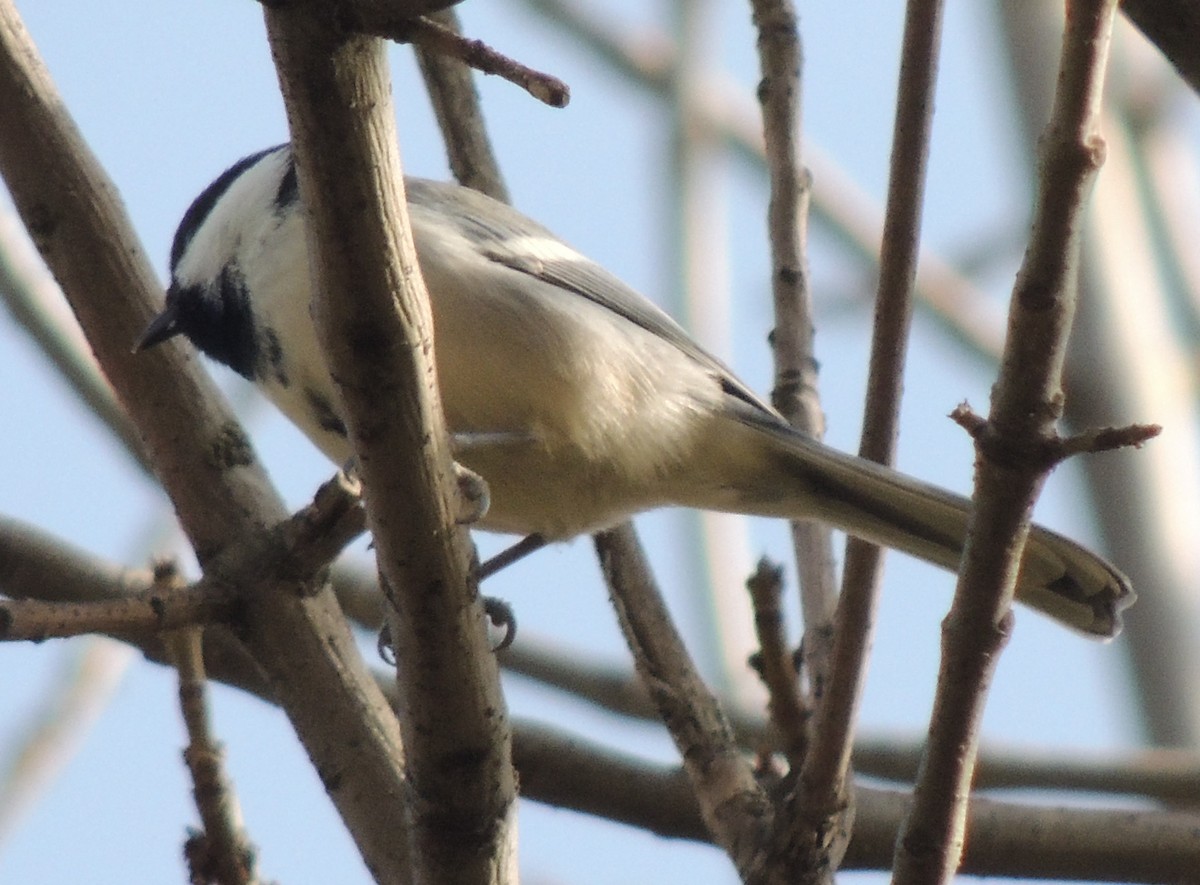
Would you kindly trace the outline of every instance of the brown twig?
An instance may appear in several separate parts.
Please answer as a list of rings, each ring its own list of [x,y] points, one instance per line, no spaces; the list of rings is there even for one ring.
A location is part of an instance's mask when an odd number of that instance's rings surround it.
[[[1162,426],[1155,424],[1133,424],[1122,427],[1099,428],[1063,437],[1055,433],[1044,439],[1036,440],[1018,452],[1006,452],[1002,447],[1004,441],[995,438],[988,420],[974,412],[965,401],[952,411],[948,416],[969,433],[979,446],[983,447],[994,460],[1004,463],[1017,461],[1030,462],[1042,461],[1050,469],[1073,455],[1111,451],[1123,448],[1138,448],[1162,433]]]
[[[1105,549],[1144,593],[1122,639],[1136,690],[1131,692],[1149,741],[1158,745],[1200,745],[1200,697],[1195,678],[1181,678],[1181,674],[1200,674],[1200,601],[1194,592],[1200,558],[1188,527],[1200,523],[1200,496],[1180,491],[1200,488],[1200,429],[1191,418],[1200,390],[1194,370],[1194,345],[1189,341],[1169,276],[1162,226],[1154,219],[1157,189],[1146,178],[1152,165],[1136,148],[1141,136],[1118,105],[1120,92],[1105,101],[1106,162],[1084,222],[1079,302],[1064,376],[1066,424],[1072,429],[1121,425],[1132,416],[1170,419],[1173,431],[1145,453],[1086,458],[1077,462],[1089,490],[1089,504]],[[1033,167],[1035,149],[1050,114],[1065,5],[1007,0],[997,3],[1007,63],[1014,86],[1012,114],[1021,127],[1015,142]],[[1187,201],[1195,166],[1191,148],[1160,185]],[[1135,72],[1142,68],[1124,49],[1125,40],[1114,42],[1113,68]],[[1193,224],[1183,248],[1195,255]],[[1128,78],[1111,78],[1118,85]]]
[[[886,464],[893,460],[919,245],[921,212],[940,40],[942,0],[909,0],[906,13],[889,177],[889,185],[863,429],[859,455]],[[837,612],[831,681],[823,702],[817,709],[812,745],[801,776],[806,813],[816,816],[837,811],[848,801],[847,786],[855,726],[875,624],[883,552],[866,541],[848,539],[842,591]]]
[[[515,874],[515,779],[510,760],[510,726],[472,570],[472,554],[466,530],[455,525],[458,511],[455,472],[433,367],[432,323],[408,224],[383,42],[330,30],[303,8],[267,8],[266,23],[288,114],[300,193],[307,210],[316,290],[313,313],[322,347],[344,408],[344,419],[362,471],[367,514],[386,591],[395,611],[389,622],[398,664],[399,714],[408,784],[405,801],[415,878],[466,883],[505,881]]]
[[[785,625],[781,603],[783,592],[783,569],[763,558],[747,582],[755,614],[755,626],[760,649],[755,658],[757,668],[769,694],[769,713],[772,726],[778,737],[778,743],[793,770],[798,770],[807,746],[807,711],[803,705],[796,656],[786,642]]]
[[[205,591],[185,591],[165,596],[152,592],[136,597],[102,601],[66,603],[31,600],[0,601],[0,641],[37,641],[96,633],[117,636],[168,630],[229,620],[235,601],[225,588],[210,588]]]
[[[522,88],[536,99],[552,107],[563,108],[569,103],[570,91],[566,83],[551,75],[537,71],[499,52],[480,40],[466,38],[430,17],[404,21],[392,32],[378,35],[402,42],[410,42],[428,51],[435,52],[458,60],[481,73],[496,75]]]
[[[1095,131],[1116,0],[1076,0],[1067,19],[1053,114],[1042,147],[1038,195],[1030,244],[1011,300],[1008,339],[988,421],[990,432],[1009,442],[1006,451],[1019,451],[1052,436],[1061,405],[1061,375],[1074,304],[1081,218],[1085,200],[1103,155],[1103,145]],[[896,882],[946,881],[958,867],[962,855],[968,796],[987,687],[1012,625],[1010,608],[1032,504],[1048,467],[1043,460],[999,464],[980,445],[976,484],[976,507],[953,605],[943,627],[943,652],[926,753],[912,811],[897,847]]]
[[[167,646],[178,673],[180,706],[188,736],[188,745],[183,755],[192,779],[193,795],[203,826],[202,832],[190,834],[184,852],[188,863],[191,881],[200,885],[251,885],[258,882],[255,852],[243,829],[240,811],[232,786],[224,770],[222,747],[213,740],[205,695],[206,677],[199,628],[190,628],[172,632],[167,638]],[[155,581],[165,596],[178,589],[174,581]]]
[[[364,530],[364,519],[356,485],[340,473],[319,488],[313,502],[266,533],[226,552],[210,563],[206,576],[190,588],[162,594],[146,573],[118,572],[121,583],[131,594],[102,600],[49,602],[31,598],[0,602],[0,641],[39,640],[97,633],[119,636],[228,622],[239,608],[240,595],[231,588],[248,589],[261,575],[261,581],[307,582]],[[39,580],[53,580],[62,575],[62,551],[48,549],[32,535],[5,521],[0,523],[0,586],[9,594],[33,595],[29,584]]]
[[[824,434],[824,419],[819,401],[817,365],[813,350],[813,305],[808,285],[807,232],[811,179],[801,160],[801,94],[802,52],[794,7],[790,0],[751,0],[762,77],[757,95],[762,108],[764,154],[770,183],[768,227],[771,248],[774,327],[771,338],[776,366],[771,401],[793,426],[818,439]],[[803,648],[805,668],[814,697],[823,692],[828,674],[833,617],[838,602],[831,530],[825,523],[798,520],[791,526],[805,626]]]

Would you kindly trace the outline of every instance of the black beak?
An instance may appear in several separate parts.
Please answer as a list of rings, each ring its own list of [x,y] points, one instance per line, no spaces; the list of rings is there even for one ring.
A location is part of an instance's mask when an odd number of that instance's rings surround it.
[[[177,319],[176,311],[173,305],[168,304],[162,312],[151,322],[134,347],[134,353],[143,351],[155,346],[173,337],[181,332]]]

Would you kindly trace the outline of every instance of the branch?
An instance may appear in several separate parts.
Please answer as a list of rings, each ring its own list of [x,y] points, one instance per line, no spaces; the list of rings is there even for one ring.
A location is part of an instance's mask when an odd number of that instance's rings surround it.
[[[954,601],[943,627],[943,652],[925,759],[912,810],[897,849],[896,882],[944,881],[959,867],[965,833],[967,805],[987,687],[1012,625],[1011,604],[1032,505],[1048,467],[1044,460],[996,460],[997,446],[977,443],[976,505]],[[1010,452],[1026,450],[1051,437],[1061,408],[1061,376],[1074,304],[1081,219],[1085,201],[1104,152],[1095,128],[1116,0],[1076,0],[1067,19],[1054,110],[1043,142],[1038,194],[1031,240],[1011,300],[1008,338],[989,419],[990,433]]]
[[[758,95],[762,107],[763,141],[771,195],[767,212],[772,261],[772,287],[775,323],[771,339],[776,364],[771,402],[792,425],[819,440],[824,434],[824,421],[817,384],[818,372],[813,347],[813,304],[808,284],[807,231],[811,181],[808,171],[801,166],[800,121],[802,54],[794,7],[791,0],[752,0],[753,19],[758,32],[757,44],[762,75]],[[837,603],[836,572],[830,526],[816,521],[795,521],[791,526],[804,620],[803,662],[814,694],[819,696],[827,682],[833,618]],[[773,716],[799,703],[799,696],[772,698]],[[788,737],[788,743],[798,748],[808,738],[798,733]],[[785,718],[797,721],[796,709]]]
[[[972,836],[960,871],[967,875],[1147,883],[1191,880],[1200,863],[1200,845],[1194,837],[1199,820],[1194,814],[1045,807],[979,798],[971,800],[968,811]],[[668,837],[701,840],[708,838],[693,798],[686,789],[684,774],[678,767],[652,764],[543,725],[520,723],[513,744],[527,796],[553,805],[603,816]],[[912,800],[904,792],[857,786],[855,828],[842,865],[843,870],[887,870],[891,864],[897,832]]]
[[[0,0],[0,107],[4,107],[5,125],[0,128],[0,169],[22,219],[72,307],[103,370],[144,438],[148,454],[203,565],[236,539],[253,535],[287,515],[239,426],[195,358],[174,344],[134,357],[130,348],[161,304],[162,292],[113,186],[80,137],[9,0]],[[380,876],[405,874],[407,850],[396,801],[402,790],[398,728],[367,671],[331,593],[320,585],[301,588],[285,583],[264,586],[246,600],[244,642],[265,672],[318,772],[339,775],[326,785],[368,863]]]
[[[797,670],[797,657],[786,643],[782,607],[783,569],[763,558],[747,583],[753,605],[759,651],[754,657],[755,666],[768,690],[769,699],[768,710],[773,731],[790,767],[798,770],[807,748],[807,711],[802,703],[800,682]]]
[[[920,238],[920,228],[941,32],[942,4],[939,0],[910,0],[906,11],[889,177],[889,190],[884,227],[860,456],[884,464],[893,463]],[[843,584],[836,617],[831,678],[827,693],[817,710],[813,741],[800,778],[806,813],[815,817],[833,813],[845,805],[856,717],[861,701],[877,614],[883,550],[869,542],[850,537],[847,542]]]
[[[183,590],[167,595],[148,593],[134,597],[95,602],[51,603],[34,600],[0,601],[0,641],[39,641],[94,633],[120,636],[230,621],[236,601],[224,587],[207,592]]]
[[[258,882],[254,847],[246,838],[236,797],[224,770],[222,748],[212,738],[205,691],[206,678],[201,647],[200,630],[192,628],[174,632],[167,637],[167,642],[178,673],[180,704],[189,740],[183,755],[193,782],[193,796],[204,827],[203,832],[191,834],[184,847],[192,882],[213,882],[222,885],[251,885]],[[177,581],[168,576],[156,582],[169,592]]]
[[[1082,868],[1094,879],[1155,882],[1179,880],[1198,865],[1195,816],[1146,811],[1033,808],[1027,805],[975,798],[970,809],[972,839],[964,859],[963,873],[1076,878]],[[639,827],[666,837],[704,840],[708,837],[684,772],[675,766],[659,766],[540,724],[525,723],[516,725],[514,751],[525,797]],[[1177,800],[1194,796],[1200,768],[1194,753],[1158,753],[1080,763],[1077,753],[1063,758],[1012,750],[981,757],[979,780],[998,786],[1075,788],[1136,793]],[[631,676],[579,666],[572,658],[545,653],[528,655],[518,671],[576,692],[616,711],[652,720],[656,714]],[[891,864],[891,849],[908,800],[902,793],[857,787],[855,831],[842,868],[846,869],[885,869]],[[88,599],[129,592],[122,570],[73,554],[79,575],[52,585],[56,589],[69,588]],[[919,748],[895,748],[890,741],[886,747],[864,748],[855,766],[885,777],[906,778],[914,774]],[[209,671],[210,677],[246,690],[247,676],[218,659],[222,672]],[[761,725],[746,722],[742,745],[762,745]],[[380,688],[395,698],[395,680],[379,675]],[[213,662],[211,629],[206,634],[206,661]],[[148,640],[125,638],[147,653],[152,650]],[[149,655],[159,663],[169,663],[160,655]],[[0,529],[0,552],[6,534]]]
[[[536,99],[554,108],[564,108],[570,100],[570,88],[557,77],[534,70],[493,49],[482,41],[464,38],[455,30],[433,17],[427,17],[399,22],[392,28],[373,32],[378,36],[402,42],[414,43],[425,55],[434,53],[457,60],[470,67],[483,73],[496,75],[522,88]],[[438,15],[453,15],[449,12]]]
[[[406,802],[415,878],[430,881],[503,882],[515,875],[515,779],[510,760],[511,732],[472,567],[472,552],[466,530],[457,525],[459,504],[449,440],[435,384],[431,319],[408,224],[383,42],[330,30],[305,8],[267,8],[265,18],[289,118],[301,197],[307,209],[310,258],[315,275],[314,319],[363,477],[366,507],[379,565],[394,612],[389,623],[398,664],[399,715],[406,756]]]
[[[742,755],[723,712],[698,675],[652,579],[635,535],[627,525],[595,535],[594,541],[618,619],[641,676],[684,761],[706,828],[732,861],[744,881],[768,883],[798,882],[797,876],[810,872],[816,854],[810,834],[793,833],[790,827],[777,821],[775,808]]]
[[[565,107],[569,101],[569,87],[558,78],[532,69],[492,48],[482,41],[463,38],[453,8],[460,0],[431,0],[397,3],[386,0],[330,0],[317,6],[318,14],[335,19],[343,34],[356,33],[414,45],[420,57],[440,56],[447,60],[456,60],[483,73],[496,75],[522,88],[537,100],[556,108]]]
[[[364,530],[364,520],[356,486],[340,473],[319,488],[313,502],[267,532],[248,537],[211,561],[205,577],[190,587],[164,592],[156,575],[103,566],[18,523],[0,518],[0,590],[12,597],[34,597],[0,603],[0,641],[35,640],[98,633],[119,637],[230,622],[235,613],[244,616],[242,601],[261,584],[310,581]],[[67,586],[50,588],[43,585],[61,582]]]
[[[458,59],[447,57],[419,44],[414,48],[443,138],[452,172],[459,184],[477,190],[503,202],[510,201],[486,128],[477,90],[469,67]],[[456,32],[461,29],[453,9],[435,15],[432,19],[441,25]]]

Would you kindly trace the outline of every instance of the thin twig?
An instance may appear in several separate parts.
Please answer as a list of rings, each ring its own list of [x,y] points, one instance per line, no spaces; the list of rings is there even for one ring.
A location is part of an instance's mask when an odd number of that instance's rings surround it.
[[[195,627],[172,632],[167,638],[167,645],[178,672],[180,705],[188,736],[188,745],[183,754],[192,779],[193,795],[203,826],[203,831],[191,834],[184,848],[192,882],[225,885],[251,885],[259,880],[255,869],[256,854],[243,829],[240,809],[230,781],[224,770],[222,747],[213,739],[205,694],[206,677],[201,644],[201,631]],[[178,588],[173,580],[157,583],[166,596]]]
[[[920,238],[920,226],[940,41],[942,0],[910,0],[906,11],[889,177],[888,206],[881,249],[881,263],[860,456],[886,464],[893,461]],[[860,705],[870,647],[875,626],[883,551],[866,541],[848,539],[842,591],[837,612],[832,671],[829,689],[816,715],[813,742],[802,773],[803,793],[808,812],[815,815],[840,808],[847,800],[846,789],[857,711]]]
[[[566,83],[556,77],[533,69],[499,52],[480,40],[466,38],[437,20],[435,16],[453,15],[450,9],[434,16],[405,20],[388,32],[377,32],[378,36],[418,46],[425,53],[435,53],[458,60],[469,67],[484,73],[498,76],[520,87],[538,100],[552,107],[563,108],[569,103],[570,91]]]
[[[39,642],[46,639],[71,637],[91,633],[119,636],[228,621],[235,607],[233,598],[225,587],[197,592],[182,591],[168,595],[149,593],[142,596],[104,601],[67,603],[30,600],[0,601],[0,642],[29,640]]]
[[[819,399],[817,365],[813,349],[813,312],[806,249],[811,179],[801,160],[801,94],[802,54],[795,10],[791,0],[751,0],[761,72],[758,96],[762,109],[764,154],[770,185],[768,228],[771,248],[774,327],[772,335],[775,369],[772,402],[793,426],[818,439],[824,435],[824,419]],[[818,699],[828,679],[833,618],[837,602],[836,573],[831,529],[817,521],[796,521],[791,526],[804,620],[803,657],[809,687]]]
[[[1096,131],[1116,0],[1075,0],[1067,17],[1054,109],[1042,146],[1038,195],[1030,244],[1017,279],[1010,307],[1009,336],[988,422],[990,434],[1009,441],[1008,451],[1019,451],[1052,436],[1061,407],[1061,375],[1075,299],[1081,218],[1085,201],[1103,156],[1103,144]],[[900,883],[946,881],[959,866],[965,834],[967,804],[988,685],[1012,625],[1011,604],[1032,505],[1048,468],[1044,460],[996,463],[981,444],[976,481],[976,507],[952,608],[943,626],[943,652],[926,753],[912,811],[898,843],[895,881]]]
[[[1001,461],[1043,462],[1048,469],[1075,455],[1112,451],[1123,448],[1139,448],[1162,433],[1162,426],[1155,424],[1133,424],[1122,427],[1100,428],[1062,437],[1056,435],[1046,439],[1040,439],[1016,452],[1004,450],[990,432],[992,428],[987,419],[975,412],[965,402],[958,405],[948,416],[971,435],[978,445],[986,447],[994,459]]]
[[[764,558],[747,582],[755,614],[755,625],[760,647],[756,656],[757,668],[768,690],[770,721],[778,736],[780,746],[793,770],[798,770],[807,746],[807,712],[802,703],[800,682],[796,664],[796,656],[786,642],[782,607],[783,575],[781,567],[771,564]]]

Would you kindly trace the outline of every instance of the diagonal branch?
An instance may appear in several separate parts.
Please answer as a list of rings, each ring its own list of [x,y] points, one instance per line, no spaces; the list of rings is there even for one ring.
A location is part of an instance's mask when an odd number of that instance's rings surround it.
[[[595,535],[595,545],[617,615],[641,677],[680,752],[705,823],[714,840],[724,849],[745,881],[763,873],[757,867],[764,859],[761,853],[774,820],[770,799],[757,783],[732,734],[728,722],[695,669],[654,582],[635,536],[627,525]]]
[[[72,307],[103,370],[145,440],[148,455],[169,494],[202,564],[235,539],[257,532],[285,516],[282,504],[255,458],[251,446],[208,377],[178,345],[134,357],[129,351],[162,299],[161,290],[113,186],[81,138],[10,1],[0,0],[0,102],[6,120],[0,130],[0,169],[22,219]],[[383,875],[402,876],[407,868],[407,845],[394,836],[402,827],[396,799],[402,791],[399,736],[394,717],[367,672],[331,592],[319,585],[297,594],[294,583],[263,587],[247,599],[245,643],[266,674],[319,772],[339,774],[326,785],[369,865]]]

